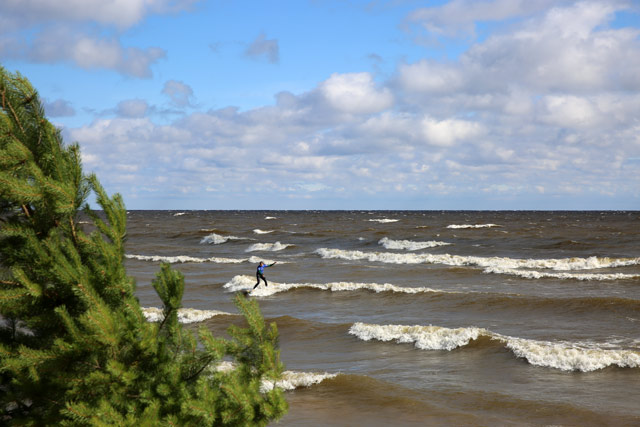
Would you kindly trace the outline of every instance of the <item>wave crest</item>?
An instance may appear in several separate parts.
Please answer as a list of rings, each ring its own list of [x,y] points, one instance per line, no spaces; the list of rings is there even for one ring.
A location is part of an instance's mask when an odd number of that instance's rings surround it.
[[[450,245],[450,243],[438,241],[433,241],[419,242],[407,240],[394,240],[384,237],[378,243],[387,249],[396,250],[407,250],[412,251],[419,250],[427,248]]]
[[[219,315],[232,315],[234,314],[215,310],[201,310],[190,308],[182,308],[178,310],[178,321],[184,324],[200,322]],[[164,318],[163,310],[156,307],[143,307],[142,310],[147,321],[152,322],[161,322]]]
[[[280,251],[294,245],[290,244],[283,244],[278,241],[274,243],[257,243],[250,246],[244,252],[263,251],[270,251],[274,252],[276,251]]]
[[[250,293],[254,296],[270,296],[282,292],[298,289],[312,289],[335,292],[344,291],[353,291],[366,290],[378,293],[383,292],[390,292],[411,294],[424,293],[455,293],[450,291],[443,291],[420,287],[416,288],[408,287],[402,287],[387,283],[383,284],[371,283],[337,282],[333,282],[324,284],[312,283],[281,283],[269,281],[268,287],[260,286]],[[239,275],[233,277],[231,281],[222,286],[230,292],[237,292],[251,290],[255,284],[256,279],[245,275]]]
[[[216,245],[226,243],[227,241],[234,240],[243,240],[243,238],[234,236],[224,236],[214,233],[211,234],[206,236],[201,239],[200,243],[203,244],[214,244]]]
[[[640,258],[600,258],[596,257],[580,258],[548,259],[520,259],[504,257],[489,257],[465,256],[446,254],[405,254],[386,252],[366,252],[355,250],[348,250],[321,248],[314,252],[326,259],[363,260],[374,262],[401,264],[440,264],[450,266],[474,266],[484,268],[486,273],[511,274],[517,274],[523,277],[536,278],[536,272],[521,269],[541,269],[559,271],[592,270],[629,266],[640,265]],[[581,277],[573,274],[557,274],[539,273],[542,275],[546,274],[550,277],[567,279],[574,278],[585,280],[607,280],[625,278],[625,279],[638,277],[638,275],[618,275],[612,276],[592,274]]]
[[[153,255],[151,256],[131,254],[126,254],[125,257],[129,259],[134,259],[142,261],[163,262],[172,264],[177,263],[202,263],[209,262],[226,264],[224,263],[242,263],[247,261],[254,262],[250,259],[243,259],[225,258],[215,257],[205,258],[193,257],[184,255],[168,256]]]
[[[390,341],[394,340],[398,343],[414,343],[415,347],[424,350],[451,350],[466,346],[472,341],[484,336],[493,341],[500,343],[517,357],[526,359],[528,363],[537,366],[548,367],[568,371],[590,372],[612,366],[617,366],[623,368],[640,368],[640,353],[634,350],[615,348],[610,344],[560,342],[541,341],[507,336],[495,333],[482,328],[470,327],[453,329],[434,326],[379,325],[360,323],[354,323],[348,332],[366,342],[372,339],[383,341]]]

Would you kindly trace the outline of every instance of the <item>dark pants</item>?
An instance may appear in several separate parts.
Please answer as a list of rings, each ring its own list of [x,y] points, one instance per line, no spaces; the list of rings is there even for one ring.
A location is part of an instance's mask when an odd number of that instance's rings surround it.
[[[257,282],[253,289],[254,289],[259,286],[260,282],[260,279],[264,280],[265,286],[269,286],[268,285],[267,281],[263,274],[259,273],[256,274],[257,280]]]

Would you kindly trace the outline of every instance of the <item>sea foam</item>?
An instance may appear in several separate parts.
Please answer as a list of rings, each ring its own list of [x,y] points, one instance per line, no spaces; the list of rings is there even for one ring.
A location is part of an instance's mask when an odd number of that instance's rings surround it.
[[[268,234],[273,232],[275,230],[267,230],[255,229],[252,231],[256,234]]]
[[[250,246],[244,252],[263,251],[270,251],[274,252],[276,251],[280,251],[294,245],[290,244],[283,244],[278,241],[274,243],[257,243]]]
[[[397,219],[391,219],[383,218],[381,219],[371,219],[367,220],[370,222],[387,223],[394,223],[400,221]]]
[[[288,391],[304,387],[309,387],[313,385],[318,384],[327,379],[335,378],[338,374],[326,373],[301,372],[291,371],[284,371],[280,380],[276,381],[262,380],[260,391],[264,393],[270,391],[275,387],[279,388],[285,391]]]
[[[175,263],[203,263],[208,262],[225,264],[242,263],[247,261],[254,262],[249,259],[243,259],[225,258],[215,257],[205,258],[193,257],[184,255],[168,256],[153,255],[151,256],[131,254],[126,254],[125,257],[129,259],[134,259],[142,261],[162,262],[174,264]]]
[[[126,254],[125,257],[129,259],[134,259],[142,261],[161,262],[173,264],[176,263],[208,263],[206,262],[225,264],[234,264],[247,262],[257,264],[262,261],[268,264],[275,262],[273,260],[252,256],[248,258],[237,259],[233,258],[226,258],[214,257],[204,258],[194,257],[183,255],[169,256],[151,255],[153,256],[130,254]],[[285,264],[289,261],[277,261],[281,264]]]
[[[178,311],[178,321],[185,324],[192,323],[201,322],[218,315],[233,315],[230,313],[214,310],[201,310],[190,308],[180,308]],[[164,318],[162,309],[155,307],[144,307],[142,310],[145,317],[149,322],[161,322]]]
[[[394,250],[405,250],[414,251],[423,249],[436,247],[450,245],[450,243],[438,241],[431,241],[421,242],[406,240],[394,240],[384,237],[378,243],[387,249]]]
[[[304,387],[305,388],[318,384],[325,380],[337,377],[340,374],[328,373],[303,372],[297,371],[283,371],[280,380],[275,381],[265,378],[262,379],[259,392],[264,393],[268,392],[278,387],[284,391],[289,391]],[[212,369],[215,371],[225,373],[234,370],[236,366],[234,362],[222,361]]]
[[[520,268],[535,269],[545,269],[561,271],[584,270],[592,270],[636,265],[640,265],[640,258],[600,258],[596,257],[580,258],[548,259],[522,259],[503,257],[489,257],[465,256],[446,254],[405,254],[385,252],[366,252],[355,250],[348,250],[321,248],[314,252],[327,259],[362,260],[374,262],[401,264],[441,264],[451,266],[475,266],[487,269],[488,273],[497,272],[501,269],[516,269]]]
[[[610,273],[569,273],[563,272],[559,273],[543,272],[532,270],[523,270],[507,268],[494,267],[490,267],[483,270],[486,273],[503,274],[512,275],[528,279],[542,279],[546,278],[561,279],[568,279],[584,281],[594,281],[623,280],[627,280],[640,278],[640,274]]]
[[[226,243],[227,241],[234,240],[243,240],[243,238],[234,236],[224,236],[214,233],[211,234],[206,236],[201,239],[200,243],[203,244],[216,244],[214,245]]]
[[[314,283],[281,283],[270,281],[267,287],[262,285],[250,292],[252,296],[268,296],[297,289],[312,289],[335,292],[346,291],[359,291],[364,290],[378,293],[383,292],[389,292],[410,294],[425,293],[456,293],[458,292],[436,290],[424,287],[402,287],[391,284],[364,283],[344,282],[333,282],[324,284]],[[245,275],[238,275],[233,277],[231,281],[227,282],[223,287],[230,292],[235,292],[251,290],[255,284],[256,279]]]
[[[575,371],[588,372],[605,368],[609,366],[616,366],[626,368],[640,368],[640,353],[634,350],[613,348],[611,343],[600,344],[590,343],[555,342],[534,340],[507,336],[495,333],[483,328],[471,327],[453,329],[435,326],[377,325],[358,322],[352,325],[348,333],[364,340],[395,341],[399,343],[413,343],[415,347],[424,350],[451,350],[468,345],[471,341],[483,336],[502,344],[516,356],[525,359],[532,365],[554,368],[567,371]]]

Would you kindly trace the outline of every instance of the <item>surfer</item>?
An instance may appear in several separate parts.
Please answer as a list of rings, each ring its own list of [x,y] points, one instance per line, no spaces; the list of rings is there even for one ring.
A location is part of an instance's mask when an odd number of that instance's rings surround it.
[[[267,280],[264,276],[264,269],[271,266],[275,265],[276,261],[271,264],[267,265],[263,262],[261,261],[258,266],[257,269],[256,274],[257,282],[254,287],[253,289],[257,288],[258,287],[260,283],[260,279],[264,280],[265,286],[268,286]]]

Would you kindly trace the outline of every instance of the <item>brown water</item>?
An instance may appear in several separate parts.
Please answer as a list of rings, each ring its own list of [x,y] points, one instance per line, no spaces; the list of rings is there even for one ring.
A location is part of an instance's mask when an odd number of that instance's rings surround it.
[[[264,272],[270,283],[252,292],[267,319],[278,323],[281,348],[289,382],[283,385],[291,408],[279,425],[640,425],[640,212],[538,212],[198,211],[130,211],[127,253],[128,273],[137,279],[139,296],[149,315],[160,303],[150,285],[161,261],[172,263],[185,274],[184,321],[194,328],[203,324],[222,335],[229,324],[242,321],[232,303],[232,293],[254,287],[257,262],[278,262]]]

